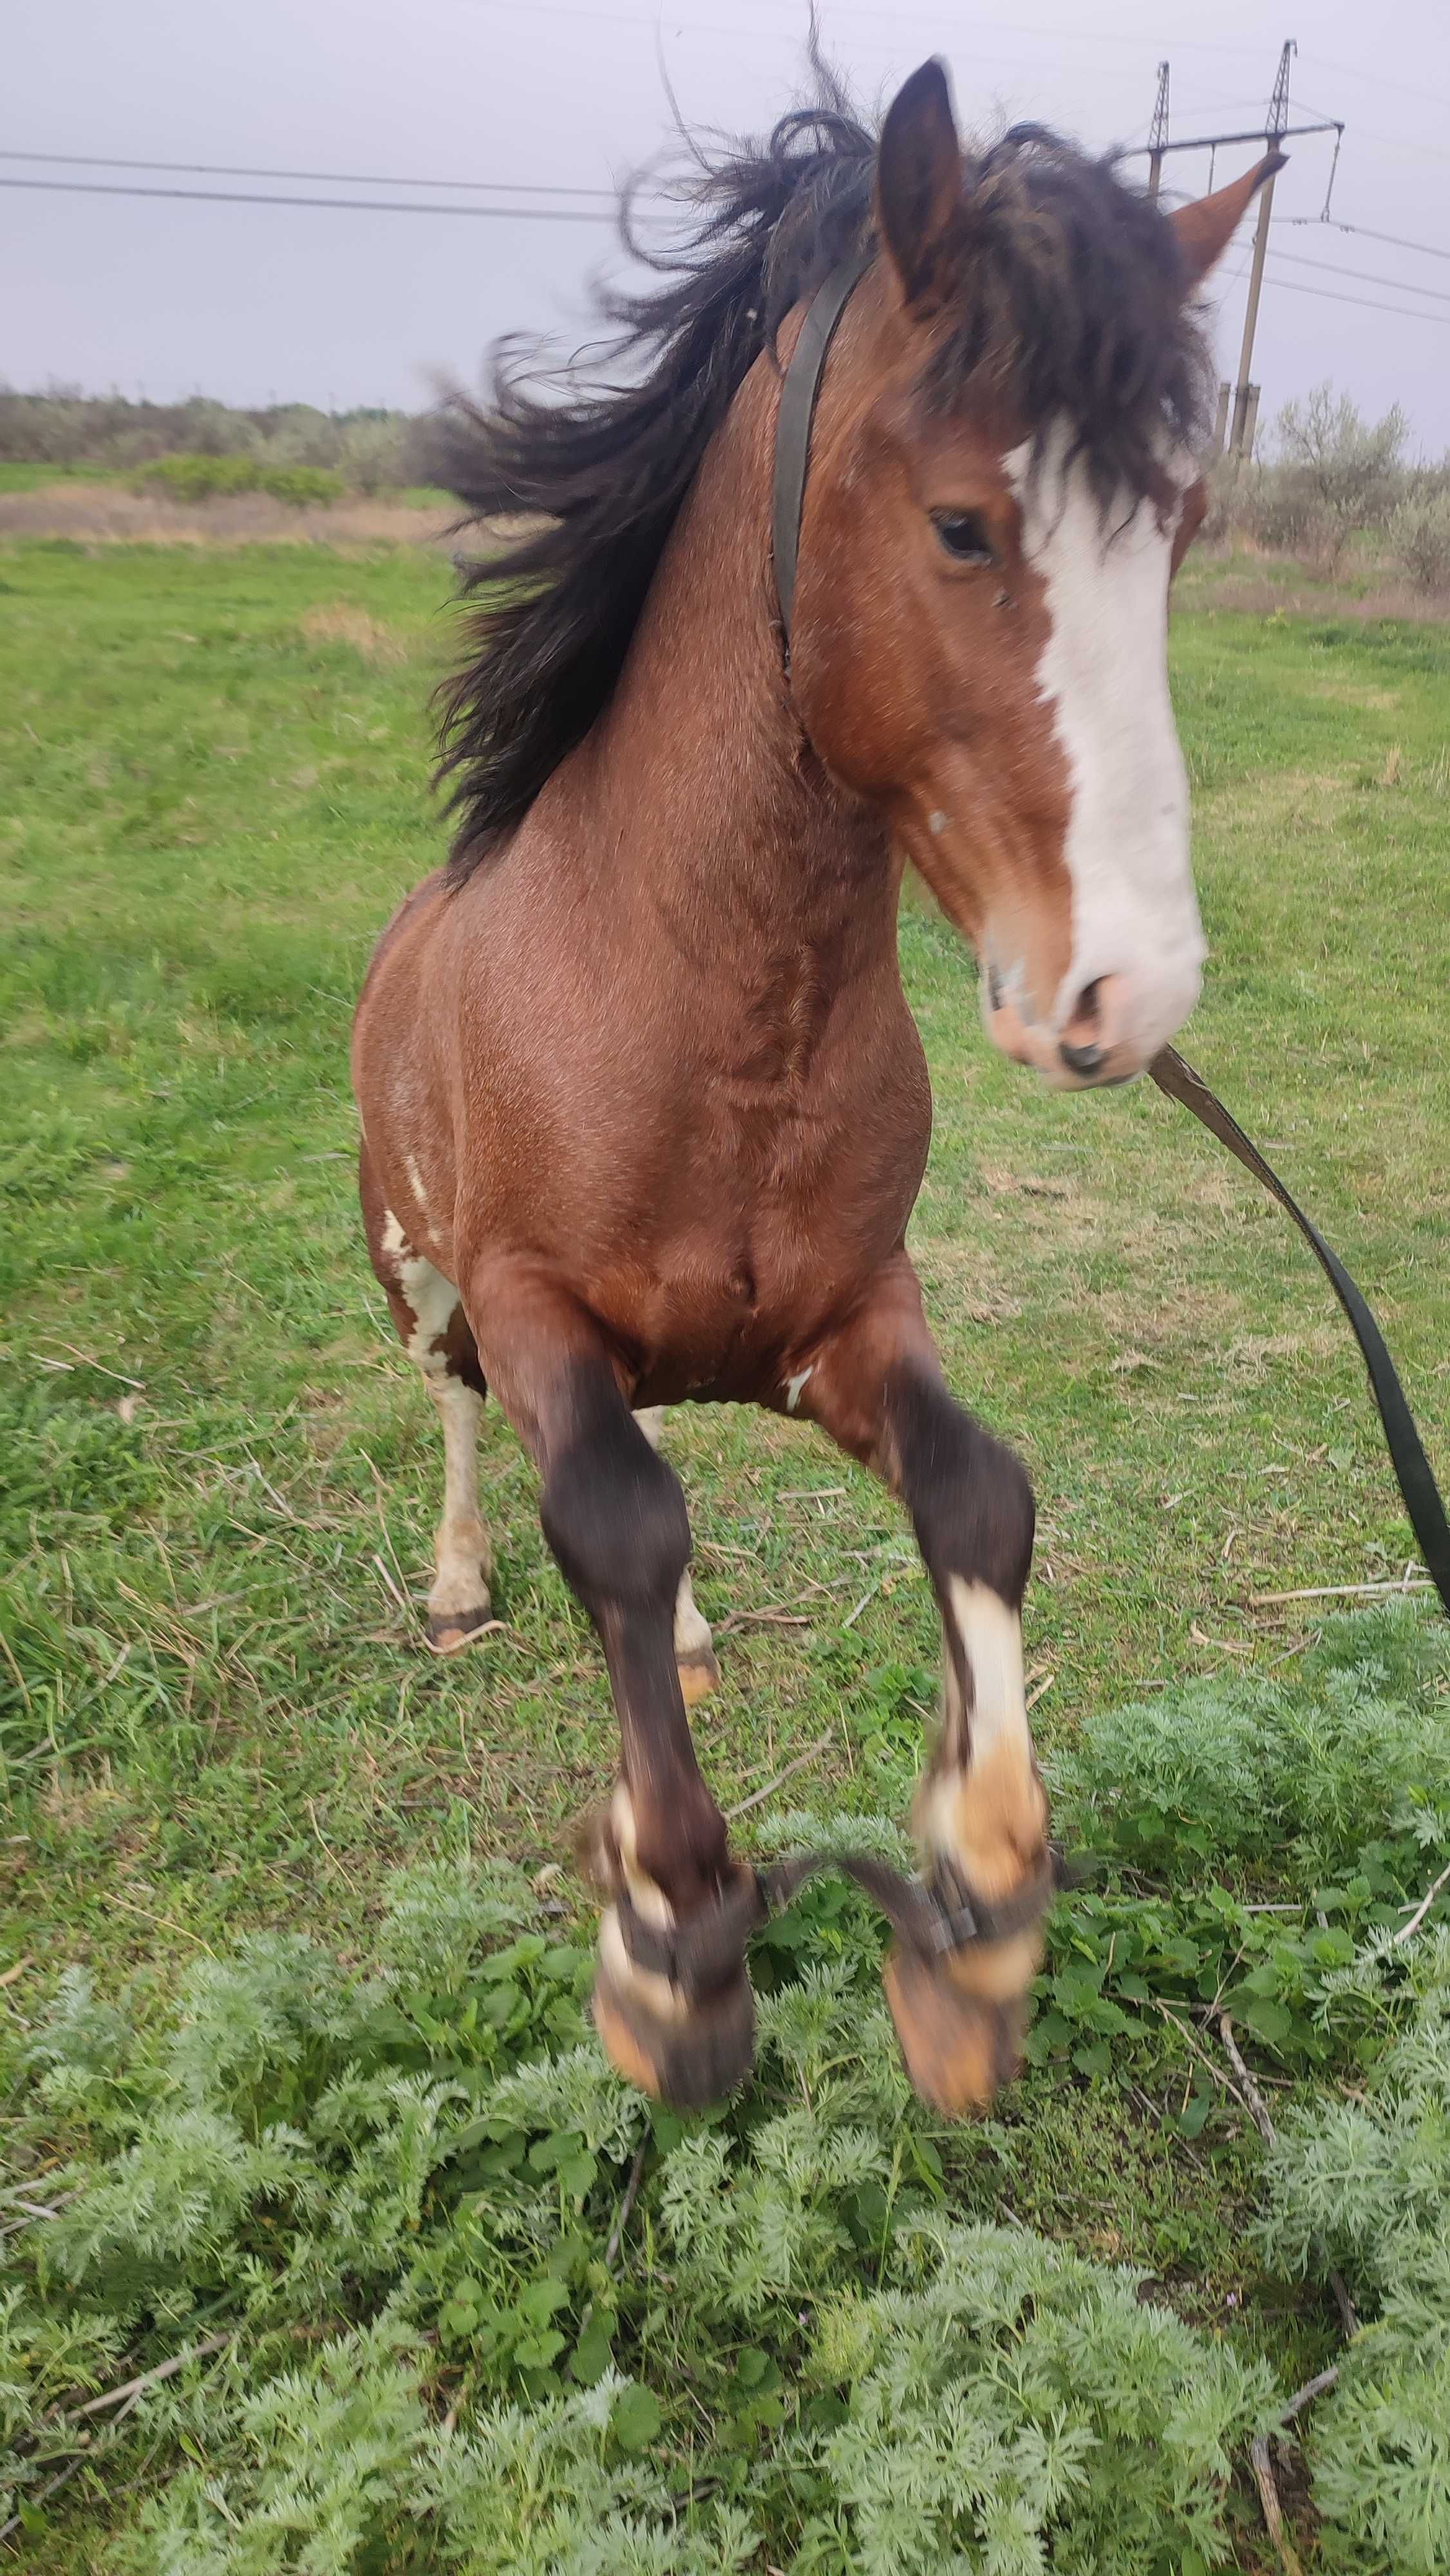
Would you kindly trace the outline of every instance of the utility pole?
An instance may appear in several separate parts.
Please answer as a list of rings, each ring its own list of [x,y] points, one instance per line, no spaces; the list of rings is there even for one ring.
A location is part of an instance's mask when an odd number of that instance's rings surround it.
[[[1237,382],[1234,399],[1228,452],[1241,459],[1250,446],[1251,374],[1253,351],[1276,177],[1272,174],[1261,188]],[[1276,146],[1287,127],[1290,65],[1297,48],[1294,40],[1284,42],[1266,120],[1265,140]]]
[[[1246,131],[1168,139],[1169,65],[1159,63],[1157,90],[1147,145],[1134,148],[1127,157],[1145,156],[1149,162],[1148,196],[1151,201],[1159,197],[1163,160],[1168,153],[1191,151],[1215,152],[1221,147],[1260,142],[1270,151],[1292,136],[1333,132],[1338,140],[1344,133],[1343,120],[1329,119],[1289,124],[1290,65],[1298,48],[1293,39],[1284,42],[1264,125]],[[1274,183],[1272,174],[1260,193],[1248,297],[1238,375],[1230,408],[1224,387],[1215,446],[1220,445],[1227,424],[1229,453],[1241,455],[1250,448],[1257,411],[1258,389],[1251,384],[1250,375],[1269,232]]]
[[[1157,67],[1157,91],[1148,140],[1149,165],[1148,196],[1150,201],[1156,201],[1160,192],[1163,152],[1167,140],[1169,113],[1169,64],[1165,59]]]

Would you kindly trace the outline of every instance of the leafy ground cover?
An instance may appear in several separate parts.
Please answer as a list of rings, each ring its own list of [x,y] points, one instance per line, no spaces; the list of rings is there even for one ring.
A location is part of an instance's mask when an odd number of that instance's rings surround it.
[[[1372,2358],[1397,2317],[1447,2313],[1434,2264],[1333,2225],[1290,2168],[1333,2177],[1374,2143],[1413,2165],[1438,2119],[1433,1925],[1392,1941],[1446,1857],[1446,1657],[1414,1602],[1339,1627],[1336,1602],[1263,1596],[1397,1579],[1409,1552],[1351,1346],[1280,1217],[1153,1096],[1049,1100],[983,1052],[968,961],[924,906],[906,913],[903,963],[934,1066],[938,1126],[914,1244],[954,1382],[1030,1459],[1044,1523],[1030,1622],[1035,1715],[1062,1822],[1101,1866],[1057,1913],[1025,2083],[982,2128],[945,2135],[904,2097],[876,2000],[877,1928],[846,1889],[817,1886],[761,1945],[762,2083],[718,2121],[653,2121],[604,2074],[581,2028],[588,1923],[563,1860],[569,1822],[612,1771],[613,1732],[598,1654],[539,1540],[529,1470],[496,1421],[483,1453],[503,1628],[469,1658],[439,1669],[420,1642],[437,1474],[433,1424],[386,1329],[355,1229],[344,1028],[369,942],[397,893],[433,862],[424,698],[448,650],[442,566],[409,549],[155,551],[38,543],[0,553],[5,1102],[0,1889],[6,1906],[10,2301],[0,2363],[17,2546],[40,2568],[923,2568],[1260,2564],[1246,2441],[1339,2346],[1330,2261],[1370,2321],[1307,2435],[1319,2513],[1285,2473],[1301,2551],[1361,2570],[1441,2565],[1445,2460]],[[1210,585],[1175,625],[1175,687],[1196,791],[1200,880],[1217,963],[1188,1047],[1262,1137],[1379,1303],[1435,1454],[1447,1456],[1446,714],[1443,630],[1219,610]],[[898,1520],[871,1483],[791,1426],[704,1412],[671,1423],[725,1679],[700,1728],[723,1803],[750,1802],[740,1837],[788,1844],[795,1797],[861,1835],[904,1813],[935,1688],[935,1616]],[[1276,2113],[1282,2164],[1266,2156],[1219,2040],[1225,2010]]]

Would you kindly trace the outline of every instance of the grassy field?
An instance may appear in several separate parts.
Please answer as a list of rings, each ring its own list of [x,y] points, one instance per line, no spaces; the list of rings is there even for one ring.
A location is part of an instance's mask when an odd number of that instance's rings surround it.
[[[433,1418],[388,1330],[356,1225],[346,1022],[373,936],[441,841],[427,791],[426,691],[448,654],[444,567],[419,549],[90,549],[59,540],[0,551],[0,867],[13,934],[4,959],[4,1668],[0,1672],[0,1895],[12,1972],[0,1984],[17,2078],[60,1967],[86,1967],[149,2028],[185,1978],[259,1927],[303,1931],[346,1964],[367,1960],[390,1872],[424,1854],[505,1859],[532,1874],[566,1857],[568,1824],[613,1772],[615,1736],[598,1652],[539,1538],[532,1471],[493,1416],[482,1449],[501,1628],[467,1657],[439,1667],[421,1642],[439,1464]],[[1297,1237],[1210,1141],[1149,1090],[1056,1100],[986,1053],[970,964],[942,921],[920,902],[903,919],[903,969],[934,1068],[937,1128],[913,1244],[953,1383],[1028,1459],[1042,1515],[1028,1642],[1044,1754],[1071,1769],[1085,1726],[1128,1700],[1163,1711],[1311,1669],[1328,1604],[1258,1596],[1399,1577],[1412,1553],[1352,1344]],[[1450,1469],[1450,1078],[1442,1022],[1450,969],[1450,642],[1443,628],[1220,611],[1211,571],[1188,585],[1172,648],[1213,966],[1186,1049],[1262,1141],[1369,1292],[1396,1349],[1433,1458]],[[935,1686],[935,1615],[893,1508],[809,1433],[742,1414],[676,1415],[667,1442],[692,1504],[698,1597],[718,1636],[723,1685],[698,1725],[710,1778],[728,1808],[810,1759],[742,1821],[745,1839],[789,1808],[901,1816]],[[1067,2027],[1003,2117],[946,2156],[965,2210],[996,2205],[1088,2256],[1154,2274],[1184,2316],[1295,2383],[1331,2348],[1332,2309],[1276,2280],[1247,2230],[1259,2140],[1227,2096],[1186,2120],[1194,2042],[1144,2010],[1151,2031]],[[188,2438],[170,2425],[115,2502],[77,2470],[28,2534],[36,2564],[95,2567]],[[411,2567],[361,2539],[352,2555],[135,2558],[134,2565]],[[63,2162],[87,2127],[35,2121],[12,2096],[21,2177]],[[1263,2013],[1263,2071],[1295,2085],[1313,2070]],[[1256,2564],[1247,2503],[1229,2536]],[[566,1870],[551,1901],[583,1904]]]

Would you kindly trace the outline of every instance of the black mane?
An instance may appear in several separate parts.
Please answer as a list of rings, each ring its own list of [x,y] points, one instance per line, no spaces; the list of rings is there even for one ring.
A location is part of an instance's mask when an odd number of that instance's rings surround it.
[[[608,701],[670,528],[705,450],[748,370],[786,316],[870,230],[876,138],[818,64],[819,98],[781,118],[766,141],[702,152],[672,193],[693,216],[678,245],[661,251],[638,240],[630,191],[620,209],[625,243],[662,281],[639,295],[601,294],[606,373],[595,373],[587,350],[553,373],[513,340],[496,351],[489,408],[452,394],[437,421],[434,474],[476,520],[526,518],[526,530],[462,578],[474,599],[467,663],[440,690],[440,780],[459,819],[450,870],[459,882],[492,855]],[[1136,497],[1155,494],[1162,432],[1193,445],[1202,430],[1208,366],[1170,223],[1118,178],[1114,158],[1093,159],[1042,127],[1021,125],[967,158],[960,227],[969,287],[956,328],[939,347],[924,386],[929,399],[956,408],[988,386],[1034,428],[1065,412],[1105,510],[1125,482]]]

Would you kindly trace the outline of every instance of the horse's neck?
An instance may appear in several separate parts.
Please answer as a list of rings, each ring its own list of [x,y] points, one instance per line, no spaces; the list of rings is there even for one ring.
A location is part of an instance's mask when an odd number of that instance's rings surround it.
[[[881,821],[832,782],[802,737],[784,677],[768,538],[776,387],[761,363],[747,381],[710,449],[661,559],[613,701],[587,747],[586,788],[603,848],[614,851],[625,888],[668,916],[713,920],[719,937],[757,941],[771,950],[838,932],[850,918],[879,941],[881,913],[894,906],[895,881]]]

